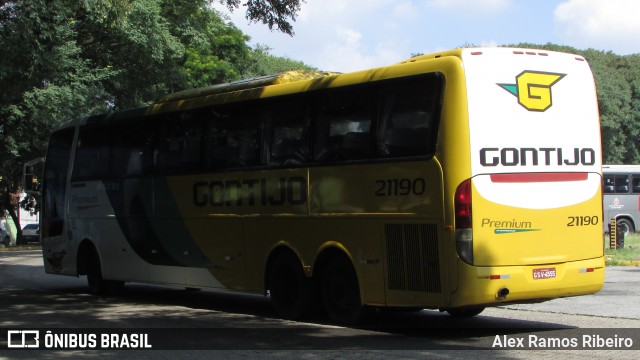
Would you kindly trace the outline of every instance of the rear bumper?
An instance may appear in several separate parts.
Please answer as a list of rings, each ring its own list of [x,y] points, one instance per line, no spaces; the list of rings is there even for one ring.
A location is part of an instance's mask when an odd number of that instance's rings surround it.
[[[458,288],[452,295],[451,302],[453,307],[476,305],[494,306],[511,303],[523,303],[548,300],[555,298],[590,294],[598,292],[602,287],[604,282],[605,268],[604,257],[558,264],[550,264],[529,266],[475,267],[458,261]],[[544,275],[551,275],[555,271],[555,277],[545,278]],[[534,273],[539,277],[534,279]],[[506,288],[508,295],[504,296]]]

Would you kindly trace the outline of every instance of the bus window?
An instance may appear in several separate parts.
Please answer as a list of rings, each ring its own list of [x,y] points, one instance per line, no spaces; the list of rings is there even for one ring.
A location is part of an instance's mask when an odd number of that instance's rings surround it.
[[[607,175],[605,173],[604,178],[604,193],[608,193],[623,194],[629,193],[629,174],[614,174],[616,175],[611,174]]]
[[[157,126],[154,126],[155,122],[139,121],[117,127],[113,134],[111,153],[111,174],[115,176],[137,176],[151,173],[154,168],[154,149],[156,141],[157,131]]]
[[[606,175],[605,173],[603,181],[604,185],[604,190],[603,188],[604,193],[615,193],[615,187],[614,182],[615,184],[615,179],[613,175]]]
[[[378,127],[377,146],[378,156],[383,157],[423,156],[435,153],[435,140],[429,133],[436,134],[438,121],[440,114],[440,101],[443,84],[441,77],[434,76],[427,78],[390,87],[382,91],[380,104],[382,104],[380,123]]]
[[[259,143],[258,139],[259,119],[255,111],[234,108],[230,109],[211,109],[212,119],[208,124],[207,135],[208,144],[207,147],[207,167],[211,169],[233,168],[237,167],[259,165]]]
[[[366,159],[371,157],[370,133],[371,121],[371,114],[370,103],[366,91],[359,91],[355,89],[327,92],[322,98],[322,107],[318,114],[318,146],[316,159],[325,161],[340,160],[351,160]]]
[[[616,175],[614,180],[615,188],[615,192],[618,193],[628,193],[629,191],[629,184],[628,175],[624,174],[626,175]]]
[[[309,160],[310,154],[310,140],[309,136],[310,126],[310,116],[309,118],[306,104],[298,105],[291,105],[284,103],[280,103],[275,105],[271,126],[272,129],[270,141],[270,158],[269,163],[273,165],[296,165],[304,163]]]
[[[197,168],[200,164],[201,159],[202,127],[202,122],[194,118],[194,113],[183,112],[178,114],[173,114],[161,123],[160,135],[155,154],[156,170],[160,172],[175,171],[180,171]]]
[[[640,192],[640,175],[632,175],[632,192],[635,194],[639,194]]]
[[[92,179],[105,177],[109,172],[109,149],[110,143],[109,130],[101,127],[90,127],[86,128],[82,128],[80,132],[76,150],[76,155],[73,168],[72,180]]]

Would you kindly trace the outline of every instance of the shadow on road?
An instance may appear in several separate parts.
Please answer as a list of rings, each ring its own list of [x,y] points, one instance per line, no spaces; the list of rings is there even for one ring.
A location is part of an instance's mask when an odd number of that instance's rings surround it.
[[[0,304],[3,310],[0,320],[2,328],[74,329],[79,332],[94,329],[136,329],[150,334],[155,348],[172,349],[259,349],[263,350],[328,349],[403,349],[487,349],[496,335],[513,335],[561,331],[570,328],[557,324],[507,319],[481,315],[473,318],[460,319],[435,311],[421,311],[410,313],[376,313],[357,327],[335,327],[322,317],[311,319],[307,322],[291,322],[278,319],[267,297],[210,291],[191,291],[182,289],[129,283],[120,293],[104,297],[87,294],[84,279],[68,278],[64,285],[42,287],[26,286],[22,289],[8,288],[0,289]]]

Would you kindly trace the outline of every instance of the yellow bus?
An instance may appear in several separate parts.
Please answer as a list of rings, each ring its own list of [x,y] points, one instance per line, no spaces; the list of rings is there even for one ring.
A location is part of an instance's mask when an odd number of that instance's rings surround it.
[[[320,305],[335,323],[353,323],[374,308],[439,309],[456,316],[474,316],[488,306],[537,301],[598,292],[604,281],[600,130],[594,82],[588,63],[580,56],[546,51],[505,48],[458,49],[417,57],[391,66],[345,74],[292,72],[171,94],[146,108],[91,117],[68,124],[52,134],[45,163],[42,190],[41,238],[46,272],[72,276],[87,275],[90,290],[99,293],[118,288],[127,281],[225,290],[269,295],[280,316],[297,320]]]

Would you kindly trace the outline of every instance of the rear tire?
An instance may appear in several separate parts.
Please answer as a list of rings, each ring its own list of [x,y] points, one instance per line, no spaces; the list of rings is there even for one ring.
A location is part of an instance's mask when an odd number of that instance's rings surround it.
[[[275,309],[282,318],[293,320],[297,320],[303,317],[309,313],[311,307],[313,290],[311,280],[305,276],[300,262],[297,257],[290,253],[281,253],[274,258],[269,270],[269,285],[271,301]]]
[[[322,296],[326,313],[334,322],[347,325],[356,323],[363,319],[368,312],[368,310],[361,302],[359,285],[356,273],[350,261],[344,256],[338,256],[330,261],[324,273],[322,280]]]

